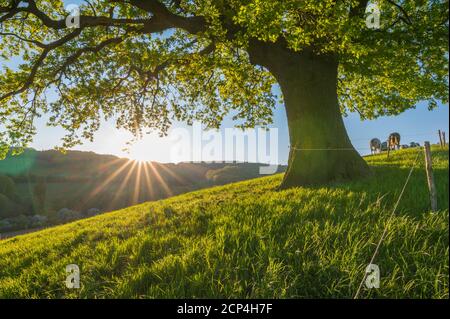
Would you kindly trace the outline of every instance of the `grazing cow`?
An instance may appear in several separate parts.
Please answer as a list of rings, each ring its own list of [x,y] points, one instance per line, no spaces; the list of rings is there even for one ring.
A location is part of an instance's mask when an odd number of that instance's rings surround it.
[[[411,148],[420,147],[420,144],[415,142],[411,142],[410,145]]]
[[[395,150],[400,148],[400,134],[395,132],[389,135],[387,143],[387,157],[389,158],[391,149],[392,150]]]
[[[388,146],[387,142],[382,142],[381,145],[381,151],[386,151],[388,150]]]
[[[402,149],[406,149],[410,147],[409,145],[405,144],[403,144],[403,146],[402,144],[400,148]]]
[[[400,134],[395,132],[390,134],[388,140],[388,149],[391,150],[395,150],[400,148]]]
[[[374,138],[370,140],[370,144],[371,154],[376,154],[381,152],[381,142],[378,138]]]

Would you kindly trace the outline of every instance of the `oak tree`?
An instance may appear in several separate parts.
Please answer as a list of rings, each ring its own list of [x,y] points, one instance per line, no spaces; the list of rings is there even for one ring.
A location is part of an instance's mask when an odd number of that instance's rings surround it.
[[[242,128],[269,125],[276,102],[273,89],[274,83],[280,86],[287,115],[291,148],[288,165],[282,187],[286,187],[357,178],[368,174],[369,168],[353,147],[343,124],[342,113],[357,112],[365,119],[398,114],[422,101],[427,101],[430,108],[448,100],[448,2],[435,0],[380,0],[375,3],[360,0],[79,0],[79,25],[68,14],[63,0],[0,0],[0,51],[2,60],[15,59],[19,61],[19,67],[4,67],[0,75],[0,143],[4,153],[11,147],[25,147],[35,134],[34,119],[45,113],[50,114],[49,124],[62,127],[68,132],[62,142],[66,149],[91,138],[103,119],[115,119],[117,127],[127,129],[137,136],[153,129],[165,134],[174,119],[188,122],[199,121],[209,127],[218,127],[225,116],[231,115]],[[380,28],[368,28],[366,8],[376,4],[380,13]]]

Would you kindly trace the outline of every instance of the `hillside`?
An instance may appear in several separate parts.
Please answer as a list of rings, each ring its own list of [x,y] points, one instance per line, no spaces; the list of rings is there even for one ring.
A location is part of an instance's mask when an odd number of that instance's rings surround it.
[[[58,298],[86,297],[108,298],[201,297],[306,298],[319,297],[348,298],[354,295],[372,254],[418,150],[409,149],[395,152],[387,160],[385,154],[365,157],[375,172],[370,178],[346,184],[336,184],[323,187],[298,188],[282,191],[276,190],[282,176],[278,175],[206,189],[154,202],[150,202],[30,234],[0,241],[0,298],[23,297]],[[396,215],[389,225],[389,231],[376,262],[381,270],[381,289],[364,290],[361,297],[426,298],[449,298],[448,150],[433,149],[433,161],[440,212],[428,212],[429,201],[423,165],[423,153],[407,188]],[[67,264],[78,264],[81,270],[81,290],[72,290],[64,288]]]
[[[88,210],[110,211],[152,200],[155,200],[207,187],[258,177],[261,164],[253,163],[190,163],[166,164],[154,162],[138,162],[110,155],[102,155],[91,152],[69,151],[64,154],[55,150],[43,151],[29,149],[17,156],[8,155],[6,159],[0,161],[0,232],[4,231],[33,228],[30,221],[34,215],[38,221],[44,218],[48,219],[47,224],[55,224],[66,221],[65,219],[78,219],[89,215]],[[7,194],[3,194],[1,180],[8,180],[8,184],[13,184]],[[60,210],[73,212],[71,216],[63,219],[58,217]],[[280,166],[278,171],[282,172],[285,167]],[[2,226],[7,218],[7,226]]]

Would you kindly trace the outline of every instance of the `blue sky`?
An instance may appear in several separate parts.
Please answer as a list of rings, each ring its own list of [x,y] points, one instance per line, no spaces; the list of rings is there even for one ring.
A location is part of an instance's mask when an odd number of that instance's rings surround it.
[[[397,116],[384,117],[369,121],[361,121],[358,114],[350,114],[344,121],[349,135],[355,148],[363,155],[369,153],[368,146],[369,140],[375,136],[384,141],[391,132],[399,132],[402,137],[402,144],[408,144],[413,141],[423,144],[423,141],[427,140],[433,143],[438,143],[438,129],[445,131],[448,139],[449,131],[449,105],[441,105],[433,111],[428,111],[426,103],[419,103],[415,109],[411,109]],[[94,142],[87,142],[74,149],[86,151],[91,151],[103,154],[109,154],[141,160],[171,162],[170,149],[174,142],[168,137],[161,138],[156,134],[148,135],[133,145],[127,153],[123,150],[126,146],[126,142],[131,139],[131,135],[124,131],[117,130],[112,122],[105,122],[96,135]],[[50,149],[59,144],[64,132],[61,128],[46,127],[45,122],[45,116],[37,122],[38,133],[31,146],[39,150]],[[280,104],[276,108],[273,127],[278,128],[278,156],[280,164],[286,164],[288,156],[289,139],[284,106]],[[224,128],[232,127],[234,123],[230,120],[225,120],[223,124],[222,133]],[[177,123],[176,127],[189,127],[181,123]],[[238,154],[238,159],[244,154]],[[190,157],[184,160],[189,161]]]

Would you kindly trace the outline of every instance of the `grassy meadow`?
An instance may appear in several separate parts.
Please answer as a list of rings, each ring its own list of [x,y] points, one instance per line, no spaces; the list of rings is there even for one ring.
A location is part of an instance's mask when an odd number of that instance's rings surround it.
[[[211,188],[135,206],[49,229],[0,241],[0,298],[268,298],[352,298],[356,291],[415,157],[419,149],[407,149],[392,153],[388,160],[385,154],[365,157],[374,171],[371,177],[350,183],[278,191],[277,187],[283,178],[281,174]],[[429,212],[429,201],[422,151],[418,163],[395,216],[388,225],[388,234],[375,261],[381,271],[380,289],[362,290],[361,298],[449,298],[449,269],[448,151],[433,147],[434,172],[438,191],[438,212]],[[81,271],[81,290],[65,288],[67,264],[77,264]]]

